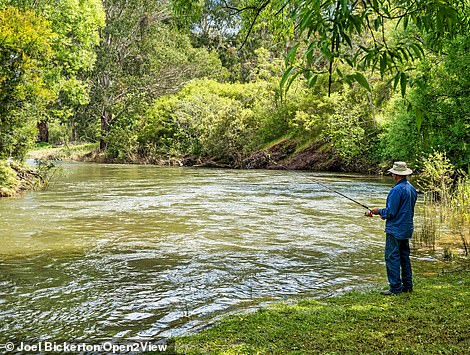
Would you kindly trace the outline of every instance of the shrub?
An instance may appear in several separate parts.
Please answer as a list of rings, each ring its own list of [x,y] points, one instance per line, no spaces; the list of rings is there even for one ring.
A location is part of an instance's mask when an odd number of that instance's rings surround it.
[[[237,164],[260,142],[257,137],[262,121],[258,118],[266,116],[266,108],[271,106],[272,94],[268,84],[264,82],[241,84],[225,84],[206,79],[194,81],[187,85],[175,96],[167,96],[157,100],[147,114],[141,125],[138,136],[139,151],[152,154],[191,154],[212,157],[224,162]]]
[[[421,160],[421,165],[420,170],[421,170],[416,179],[417,185],[426,192],[431,194],[434,200],[441,199],[447,199],[450,195],[453,179],[452,179],[455,169],[454,167],[447,158],[445,153],[437,151],[435,151]]]
[[[3,160],[0,160],[0,197],[13,196],[16,192],[19,186],[20,182],[17,177],[16,171],[11,168],[9,163]]]

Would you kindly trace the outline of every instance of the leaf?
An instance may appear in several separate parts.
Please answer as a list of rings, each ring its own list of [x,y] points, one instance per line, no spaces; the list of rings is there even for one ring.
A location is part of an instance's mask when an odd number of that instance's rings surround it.
[[[309,88],[313,88],[315,85],[317,81],[318,77],[318,75],[314,75],[309,79],[308,84]]]
[[[409,47],[415,54],[417,58],[421,58],[424,57],[424,49],[419,44],[413,43],[409,45]]]
[[[289,78],[285,91],[288,92],[290,88],[290,87],[295,80],[301,73],[301,71],[299,71],[297,72]]]
[[[286,56],[286,63],[291,63],[296,56],[297,50],[299,45],[298,43],[292,47],[288,52]]]
[[[312,75],[313,75],[311,70],[305,70],[304,73],[305,80],[306,78],[308,82],[311,79]]]
[[[401,72],[399,72],[395,75],[394,80],[394,89],[395,91],[397,87],[400,80],[400,76]]]
[[[292,72],[295,68],[294,66],[289,66],[291,67],[287,68],[285,72],[284,72],[280,82],[280,86],[281,92],[287,80],[290,76]]]
[[[319,0],[317,0],[313,2],[313,9],[314,13],[319,14],[321,10],[321,1]],[[291,0],[289,0],[290,3]]]
[[[358,72],[357,71],[354,75],[354,79],[363,87],[368,91],[371,92],[371,88],[369,84],[367,79],[364,76],[364,75]]]
[[[345,79],[346,83],[348,83],[350,86],[355,80],[355,76],[353,75],[346,75]]]
[[[424,91],[426,87],[425,83],[422,81],[424,80],[418,79],[415,82],[415,83],[421,91]]]
[[[404,97],[405,96],[407,83],[408,77],[406,74],[407,73],[402,72],[400,76],[400,80],[401,92],[402,97]]]
[[[313,23],[312,19],[313,15],[311,12],[305,12],[302,19],[300,23],[300,31],[301,33],[305,31],[306,28],[310,28],[313,27]]]
[[[342,36],[343,38],[349,46],[351,49],[352,47],[352,43],[350,37],[344,32],[343,31]]]
[[[380,72],[382,76],[382,78],[384,74],[387,66],[387,55],[385,51],[381,56],[380,59]]]
[[[424,116],[424,114],[422,110],[418,109],[416,109],[416,115],[415,113],[416,121],[416,125],[418,132],[420,131]]]
[[[407,16],[405,16],[403,20],[403,28],[406,30],[408,26],[409,21],[409,17]]]
[[[306,52],[307,63],[307,67],[309,67],[312,65],[314,52],[315,50],[315,42],[312,42],[309,46]]]
[[[342,13],[344,14],[348,13],[348,1],[346,0],[340,0]]]
[[[382,17],[377,17],[374,21],[374,28],[377,32],[380,27],[382,23],[381,18]]]

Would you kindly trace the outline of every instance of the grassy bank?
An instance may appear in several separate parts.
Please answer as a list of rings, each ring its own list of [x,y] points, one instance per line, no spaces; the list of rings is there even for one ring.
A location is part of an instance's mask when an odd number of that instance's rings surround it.
[[[104,163],[140,164],[151,164],[165,166],[181,166],[198,164],[204,162],[196,157],[174,156],[148,157],[141,157],[137,156],[129,157],[115,158],[109,155],[107,151],[101,152],[99,149],[99,142],[93,143],[73,144],[58,146],[52,146],[48,144],[35,146],[35,149],[28,151],[27,157],[32,159],[48,161],[60,160],[83,161],[87,162]]]
[[[49,184],[50,180],[57,170],[52,163],[43,163],[33,167],[27,165],[21,162],[14,161],[0,160],[0,197],[13,197],[27,191],[46,189]]]
[[[340,354],[349,353],[451,353],[462,354],[470,352],[470,270],[468,266],[463,270],[430,277],[417,277],[415,285],[415,293],[396,296],[383,296],[376,292],[352,292],[344,295],[318,300],[304,300],[294,305],[279,304],[259,310],[253,314],[231,316],[223,320],[214,327],[192,336],[178,338],[175,343],[178,353],[197,354],[206,353],[221,354],[303,354],[326,353]]]
[[[379,171],[377,166],[364,164],[353,167],[344,165],[340,158],[331,150],[331,146],[321,141],[312,141],[304,142],[284,137],[261,148],[242,160],[242,153],[237,161],[224,161],[213,155],[175,154],[151,153],[127,155],[120,157],[115,157],[109,151],[99,152],[99,143],[72,144],[55,147],[48,144],[38,146],[28,152],[27,157],[39,160],[69,160],[105,163],[148,164],[166,166],[191,166],[244,169],[273,169],[327,171],[349,171],[360,172],[368,174]]]
[[[50,145],[37,146],[32,150],[28,152],[27,157],[32,159],[43,160],[83,160],[86,155],[91,155],[91,153],[97,150],[99,146],[99,143],[85,143],[83,144],[69,145],[57,147],[54,147]]]

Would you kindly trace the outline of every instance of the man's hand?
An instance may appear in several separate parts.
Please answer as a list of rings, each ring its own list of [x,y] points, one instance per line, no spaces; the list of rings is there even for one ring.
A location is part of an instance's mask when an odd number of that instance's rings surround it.
[[[370,212],[366,212],[366,216],[371,217],[374,215],[378,215],[379,213],[379,208],[375,208],[371,210],[368,211]]]

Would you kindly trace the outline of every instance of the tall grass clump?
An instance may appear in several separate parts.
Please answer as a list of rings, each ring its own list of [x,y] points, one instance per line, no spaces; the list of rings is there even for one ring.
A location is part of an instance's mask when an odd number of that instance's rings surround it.
[[[7,197],[15,195],[16,192],[19,186],[20,182],[17,177],[16,171],[11,167],[9,162],[0,159],[0,197]]]
[[[0,197],[12,197],[17,195],[22,192],[46,189],[49,185],[55,174],[61,170],[51,162],[47,161],[38,161],[35,167],[25,165],[24,163],[11,160],[12,161],[6,161],[0,160]]]
[[[457,181],[453,192],[450,207],[452,212],[450,215],[450,223],[451,227],[460,238],[466,256],[468,256],[470,251],[470,182],[470,178],[466,173],[464,176],[460,176]]]
[[[424,193],[424,199],[421,222],[417,232],[418,244],[435,249],[437,245],[444,248],[448,253],[450,247],[458,245],[465,255],[469,255],[470,229],[470,179],[467,173],[455,169],[443,152],[434,151],[422,160],[420,170],[416,180],[418,186]]]

